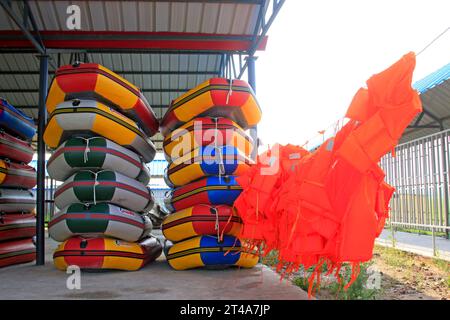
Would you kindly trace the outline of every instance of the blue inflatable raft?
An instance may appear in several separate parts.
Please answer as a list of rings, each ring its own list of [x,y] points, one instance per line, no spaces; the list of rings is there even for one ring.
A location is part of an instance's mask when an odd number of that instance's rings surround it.
[[[23,139],[30,140],[32,139],[36,132],[36,127],[32,118],[27,116],[23,113],[15,108],[11,105],[4,99],[0,98],[0,126],[6,131],[18,136]]]
[[[168,262],[171,267],[177,270],[183,270],[201,267],[218,268],[225,268],[231,266],[235,266],[247,268],[254,267],[258,262],[258,256],[253,252],[249,253],[247,249],[242,248],[240,240],[232,236],[224,236],[220,242],[217,237],[205,235],[196,237],[170,245],[165,248],[165,254]]]

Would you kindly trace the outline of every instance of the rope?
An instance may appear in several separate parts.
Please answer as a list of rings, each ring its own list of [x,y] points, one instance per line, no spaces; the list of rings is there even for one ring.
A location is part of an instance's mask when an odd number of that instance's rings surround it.
[[[223,160],[223,156],[221,147],[218,146],[218,118],[213,118],[215,122],[214,141],[214,149],[216,152],[216,161],[218,156],[219,174],[219,182],[221,182],[222,175],[226,174],[225,173],[225,169]]]
[[[106,170],[103,170],[96,172],[89,170],[87,171],[91,172],[94,176],[94,180],[93,193],[93,202],[95,206],[97,204],[96,197],[96,186],[100,184],[97,180],[98,174]]]
[[[221,241],[220,233],[219,216],[217,208],[213,207],[210,207],[210,209],[214,211],[215,217],[215,230],[217,233],[217,238],[220,243]]]
[[[227,106],[229,102],[229,98],[231,97],[232,93],[232,86],[233,82],[231,70],[231,59],[229,62],[229,89],[227,94],[226,103]]]
[[[83,159],[84,163],[87,163],[89,159],[88,157],[88,153],[91,152],[89,145],[91,139],[95,139],[98,137],[83,138],[85,137],[76,137],[81,139],[85,141],[86,141],[86,146],[84,152]]]
[[[450,26],[445,29],[431,41],[422,49],[416,54],[416,57],[423,53],[425,51],[430,47],[445,34],[449,31],[450,31]],[[337,132],[340,128],[344,125],[344,121],[343,117],[332,124],[326,127],[327,128],[323,131],[327,131],[330,127],[334,126],[334,134],[335,136]],[[306,147],[309,141],[317,139],[316,138],[321,135],[316,135],[311,139],[307,140],[302,146]],[[341,125],[341,119],[342,121],[342,126]]]
[[[325,129],[317,132],[319,133],[315,135],[311,138],[307,140],[306,141],[301,147],[307,148],[309,143],[312,141],[313,142],[322,135],[322,142],[324,142],[326,134],[331,130],[334,134],[331,136],[335,136],[338,131],[343,127],[345,120],[345,118],[341,118],[325,127]]]
[[[97,176],[98,173],[96,171],[94,174],[94,179],[93,194],[93,199],[94,205],[98,204],[96,202],[96,186],[98,185]]]
[[[450,30],[450,26],[449,26],[442,32],[430,42],[421,50],[416,54],[416,58],[418,56],[425,51],[432,45],[440,38],[446,33]]]
[[[84,163],[88,162],[88,154],[90,151],[89,145],[90,139],[88,139],[90,138],[86,139],[86,147],[84,153],[84,159],[83,157]]]

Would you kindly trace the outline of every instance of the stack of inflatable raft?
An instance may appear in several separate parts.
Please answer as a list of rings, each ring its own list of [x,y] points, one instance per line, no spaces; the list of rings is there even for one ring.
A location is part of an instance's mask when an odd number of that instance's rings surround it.
[[[243,246],[237,237],[241,227],[241,220],[232,205],[242,190],[234,178],[247,170],[252,162],[250,158],[254,143],[245,130],[259,123],[261,112],[253,92],[249,85],[243,81],[215,78],[207,81],[173,101],[168,111],[162,120],[160,129],[164,136],[163,148],[169,164],[165,175],[166,183],[173,188],[165,200],[166,208],[172,212],[163,222],[162,231],[167,240],[165,250],[167,261],[174,269],[181,270],[205,266],[216,268],[229,266],[252,267],[258,262],[258,256]]]
[[[0,267],[34,261],[36,252],[34,242],[36,222],[34,211],[35,207],[35,199],[31,190],[36,184],[36,174],[35,169],[28,165],[34,155],[30,142],[36,131],[33,119],[28,117],[12,106],[5,99],[0,99]]]
[[[55,205],[59,210],[49,223],[49,234],[54,240],[62,242],[54,253],[54,264],[59,269],[64,270],[70,265],[76,265],[83,269],[104,269],[137,270],[147,263],[156,259],[162,253],[162,247],[158,239],[150,235],[152,224],[147,214],[153,205],[152,193],[147,185],[151,176],[145,164],[153,160],[155,153],[155,147],[149,138],[158,131],[159,124],[150,106],[138,88],[111,71],[97,64],[84,64],[76,63],[58,69],[50,87],[46,104],[49,118],[44,135],[45,142],[54,151],[46,166],[49,174],[53,179],[64,182],[55,190]]]

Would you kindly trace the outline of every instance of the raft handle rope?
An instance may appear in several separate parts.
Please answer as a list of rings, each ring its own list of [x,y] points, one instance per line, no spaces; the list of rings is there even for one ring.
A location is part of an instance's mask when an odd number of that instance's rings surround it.
[[[229,89],[227,95],[226,101],[226,105],[228,105],[229,101],[229,99],[231,96],[233,92],[232,88],[233,82],[232,73],[231,64],[231,60],[229,60],[228,64],[229,76],[229,80],[228,78],[229,84]]]
[[[215,155],[216,157],[216,161],[218,157],[219,173],[219,180],[221,183],[222,175],[225,175],[225,168],[223,160],[223,156],[221,147],[218,146],[218,140],[217,142],[218,136],[218,119],[220,119],[216,117],[214,118],[213,118],[215,123],[214,140],[214,149],[216,153]]]
[[[96,186],[100,184],[99,183],[97,179],[99,174],[103,172],[108,170],[103,170],[96,172],[89,170],[88,171],[94,175],[93,195],[93,204],[95,205],[97,204],[96,195]]]
[[[83,140],[86,141],[86,146],[84,152],[83,159],[84,163],[87,163],[89,159],[88,154],[91,150],[89,145],[90,141],[91,140],[99,138],[100,137],[91,137],[87,138],[79,136],[78,138]]]
[[[219,242],[221,241],[220,232],[219,215],[217,208],[212,206],[207,206],[210,208],[210,212],[214,214],[215,214],[215,230],[217,233],[217,238]]]

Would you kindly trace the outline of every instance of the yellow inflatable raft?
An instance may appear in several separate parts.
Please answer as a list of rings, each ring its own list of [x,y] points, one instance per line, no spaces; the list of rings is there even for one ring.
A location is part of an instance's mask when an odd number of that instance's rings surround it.
[[[100,135],[136,152],[143,157],[145,162],[149,162],[153,160],[156,151],[155,147],[148,137],[140,130],[136,123],[113,109],[99,102],[92,100],[71,100],[59,104],[54,111],[50,114],[49,119],[44,135],[44,140],[47,145],[52,148],[56,148],[67,139],[75,135],[82,136],[91,136]]]
[[[60,270],[66,270],[68,266],[75,265],[83,269],[91,270],[110,269],[133,271],[138,270],[148,263],[153,261],[159,257],[162,252],[162,246],[156,238],[152,237],[146,238],[138,243],[134,243],[125,241],[108,238],[85,238],[77,236],[69,239],[59,245],[53,255],[55,267]]]
[[[242,153],[248,157],[250,157],[254,145],[253,140],[238,124],[231,120],[226,118],[220,118],[205,117],[201,118],[196,118],[186,123],[166,136],[163,143],[163,147],[167,161],[174,161],[178,158],[193,151],[196,148],[210,145],[221,146],[227,145],[236,147]]]
[[[166,136],[172,131],[187,122],[195,118],[204,116],[223,117],[229,118],[239,124],[242,128],[247,129],[255,125],[260,121],[262,113],[254,93],[249,84],[241,80],[232,80],[221,78],[212,78],[189,91],[187,93],[172,101],[171,105],[161,122],[160,129],[163,135]]]

